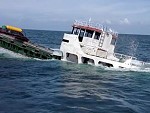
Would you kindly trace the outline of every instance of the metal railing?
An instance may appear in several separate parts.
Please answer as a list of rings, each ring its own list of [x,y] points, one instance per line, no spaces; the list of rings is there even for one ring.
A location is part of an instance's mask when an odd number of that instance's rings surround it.
[[[114,56],[119,59],[123,59],[121,58],[125,59],[129,59],[136,60],[138,59],[135,57],[122,54],[118,53],[114,53]]]
[[[104,25],[97,23],[91,22],[91,20],[87,21],[83,21],[75,20],[74,25],[88,26],[91,27],[102,30],[103,31],[107,33],[109,33],[117,37],[118,37],[118,33],[113,30],[110,28],[104,26]]]
[[[75,20],[74,25],[88,26],[91,27],[103,30],[104,26],[98,23],[94,23],[90,21],[81,21]]]

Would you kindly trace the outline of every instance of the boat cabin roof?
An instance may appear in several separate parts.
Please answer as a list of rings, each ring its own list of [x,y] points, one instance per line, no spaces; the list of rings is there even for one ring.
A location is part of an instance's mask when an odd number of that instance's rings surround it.
[[[71,27],[75,28],[87,30],[93,31],[101,33],[101,32],[104,30],[100,29],[87,25],[79,25],[73,24],[73,26]]]
[[[104,25],[92,23],[89,21],[90,22],[82,21],[78,21],[76,20],[72,26],[74,30],[74,28],[78,29],[90,31],[94,32],[94,31],[98,33],[100,33],[104,32],[108,34],[111,34],[113,36],[111,37],[115,39],[118,38],[118,33],[113,31],[114,30],[108,29],[107,28],[107,27],[102,26]]]

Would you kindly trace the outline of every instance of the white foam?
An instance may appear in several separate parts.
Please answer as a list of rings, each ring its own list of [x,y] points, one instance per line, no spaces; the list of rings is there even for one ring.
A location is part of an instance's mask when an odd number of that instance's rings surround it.
[[[18,53],[16,53],[7,49],[5,49],[1,47],[0,48],[0,56],[4,57],[5,58],[13,58],[26,59],[33,59],[39,61],[47,61],[56,60],[54,59],[44,59],[34,58],[28,57]]]
[[[29,57],[22,55],[18,53],[16,53],[7,49],[5,49],[1,47],[0,48],[0,55],[1,55],[7,58],[16,58],[27,59],[28,58],[29,60]]]
[[[107,67],[102,67],[104,66],[100,67],[106,70],[117,71],[128,71],[143,72],[150,72],[150,63],[145,63],[145,65],[138,68],[132,68],[128,69],[124,68],[115,68],[111,67],[113,68]],[[7,58],[16,58],[27,59],[31,59],[31,58],[18,53],[16,53],[14,52],[0,47],[0,55],[1,55]],[[32,58],[32,59],[40,61],[51,61],[56,59],[48,59],[44,60],[36,58]]]
[[[144,66],[137,68],[128,68],[130,69],[126,68],[116,68],[110,67],[112,68],[107,67],[103,68],[106,70],[117,71],[128,71],[141,72],[148,72],[149,74],[150,70],[150,65],[147,67],[148,66],[144,67],[146,66],[142,67]]]

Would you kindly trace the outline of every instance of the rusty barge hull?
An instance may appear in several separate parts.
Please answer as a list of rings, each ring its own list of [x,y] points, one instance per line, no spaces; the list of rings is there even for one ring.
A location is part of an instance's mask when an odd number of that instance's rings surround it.
[[[1,47],[8,50],[12,51],[16,53],[18,53],[25,56],[33,58],[44,59],[50,59],[54,58],[57,59],[61,59],[61,55],[56,55],[53,53],[56,53],[55,50],[48,48],[42,47],[44,46],[37,45],[29,41],[20,40],[19,38],[14,38],[16,37],[7,34],[1,33],[0,34],[0,47]]]

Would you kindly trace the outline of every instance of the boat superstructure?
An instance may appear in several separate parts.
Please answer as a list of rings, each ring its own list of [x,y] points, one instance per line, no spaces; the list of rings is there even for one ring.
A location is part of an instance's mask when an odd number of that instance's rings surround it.
[[[144,62],[139,61],[134,57],[117,53],[114,52],[118,35],[117,33],[110,29],[109,30],[105,29],[104,28],[102,25],[98,24],[94,24],[90,22],[86,22],[76,21],[75,22],[72,26],[72,32],[69,34],[65,33],[61,44],[60,49],[63,53],[63,55],[62,60],[74,62],[84,64],[92,64],[98,66],[102,65],[105,66],[117,68],[136,68],[144,64],[142,63]]]

